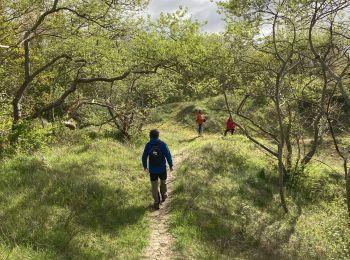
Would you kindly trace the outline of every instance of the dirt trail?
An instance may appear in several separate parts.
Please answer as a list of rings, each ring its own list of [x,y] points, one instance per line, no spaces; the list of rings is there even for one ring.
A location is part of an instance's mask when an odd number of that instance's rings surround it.
[[[148,247],[146,248],[143,259],[155,259],[159,260],[174,259],[176,258],[176,254],[174,250],[174,240],[168,229],[168,225],[170,206],[172,198],[174,179],[175,181],[176,169],[180,163],[183,159],[183,152],[181,151],[174,154],[174,166],[175,170],[168,173],[167,187],[168,189],[168,198],[165,202],[161,204],[160,210],[156,210],[151,213],[151,226],[150,243]]]

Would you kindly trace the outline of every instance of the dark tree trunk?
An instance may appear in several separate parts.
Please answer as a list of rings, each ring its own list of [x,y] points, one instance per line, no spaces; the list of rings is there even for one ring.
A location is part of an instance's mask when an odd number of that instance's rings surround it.
[[[347,161],[344,161],[345,178],[346,182],[346,189],[347,203],[347,207],[349,216],[350,218],[350,168],[348,169],[347,165]]]
[[[286,169],[287,175],[289,175],[291,171],[292,167],[292,165],[293,149],[290,138],[291,130],[289,125],[286,131],[285,139],[286,143]]]
[[[314,127],[313,125],[314,131],[314,135],[313,140],[311,144],[311,147],[309,151],[302,160],[301,164],[304,167],[309,163],[315,154],[317,150],[319,143],[319,123],[321,118],[321,114],[318,114],[314,122]]]

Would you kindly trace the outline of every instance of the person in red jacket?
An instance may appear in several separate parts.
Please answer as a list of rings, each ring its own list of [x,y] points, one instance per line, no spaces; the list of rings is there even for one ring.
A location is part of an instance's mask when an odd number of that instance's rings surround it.
[[[199,136],[202,136],[203,130],[203,122],[205,122],[205,120],[201,110],[198,110],[196,121],[198,125],[198,132]]]
[[[232,132],[231,133],[232,136],[235,130],[235,126],[234,121],[233,122],[232,116],[230,116],[227,121],[226,126],[226,130],[224,134],[226,136],[228,132]]]

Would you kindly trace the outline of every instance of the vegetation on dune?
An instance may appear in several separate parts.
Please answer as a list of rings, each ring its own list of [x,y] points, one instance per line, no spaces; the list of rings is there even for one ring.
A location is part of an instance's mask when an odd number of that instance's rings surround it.
[[[2,161],[0,168],[0,186],[1,256],[8,256],[12,259],[24,258],[31,259],[67,258],[82,259],[111,258],[115,257],[137,259],[142,255],[142,251],[148,242],[147,237],[149,230],[146,214],[148,210],[148,180],[147,176],[140,174],[138,155],[131,146],[119,144],[113,139],[99,139],[93,140],[85,135],[85,141],[77,140],[77,144],[56,146],[32,155],[20,155]]]
[[[63,0],[0,0],[0,252],[8,258],[139,258],[148,240],[148,178],[139,174],[140,155],[150,129],[158,127],[172,151],[181,152],[185,158],[179,167],[172,215],[171,230],[184,257],[205,258],[245,258],[334,259],[349,258],[350,174],[349,164],[350,152],[350,65],[349,46],[350,2],[341,0],[268,0],[236,0],[216,1],[226,23],[225,33],[202,33],[200,22],[194,21],[181,6],[175,13],[161,14],[157,21],[139,15],[149,1]],[[195,136],[195,112],[202,109],[206,119],[203,139]],[[234,117],[237,136],[221,139],[229,115]]]
[[[350,248],[349,229],[346,218],[347,212],[343,205],[345,194],[343,187],[344,181],[340,174],[335,174],[322,165],[312,165],[301,175],[291,181],[287,188],[287,202],[290,207],[290,213],[286,216],[278,202],[278,176],[276,172],[277,164],[249,143],[247,139],[240,136],[236,136],[223,139],[214,137],[195,143],[188,152],[188,157],[182,164],[178,172],[171,221],[171,232],[177,240],[177,245],[184,258],[189,257],[200,259],[230,259],[234,258],[253,259],[343,259],[349,258]]]
[[[286,196],[290,211],[286,216],[279,202],[277,165],[275,159],[267,154],[259,146],[252,144],[239,129],[234,136],[223,137],[222,132],[227,112],[215,109],[223,101],[222,97],[215,99],[208,99],[195,102],[186,102],[169,104],[158,109],[151,119],[152,123],[160,128],[169,144],[181,150],[182,161],[177,171],[171,215],[170,230],[176,240],[176,246],[182,258],[207,259],[326,259],[348,259],[350,250],[349,229],[346,209],[343,204],[346,199],[345,182],[342,173],[341,162],[335,152],[329,154],[329,147],[332,143],[332,139],[324,139],[314,158],[306,168],[286,181]],[[203,110],[214,126],[218,131],[208,126],[202,138],[196,138],[193,114],[199,108]],[[268,116],[263,112],[260,116]],[[260,141],[265,142],[260,135]]]

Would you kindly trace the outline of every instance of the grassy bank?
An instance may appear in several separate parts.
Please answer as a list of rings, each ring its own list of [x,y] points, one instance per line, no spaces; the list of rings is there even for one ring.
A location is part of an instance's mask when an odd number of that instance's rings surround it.
[[[3,161],[0,167],[0,252],[1,258],[16,259],[60,259],[64,258],[85,259],[117,258],[122,259],[139,259],[148,241],[149,230],[147,217],[148,205],[148,179],[140,169],[140,158],[141,146],[134,147],[119,143],[112,139],[94,139],[87,138],[80,140],[73,144],[58,144],[41,152],[30,155],[19,155]]]
[[[277,187],[278,178],[275,163],[250,144],[244,137],[237,136],[226,138],[207,138],[195,142],[178,172],[171,222],[171,230],[177,241],[177,246],[184,258],[207,259],[348,259],[350,255],[350,241],[347,211],[344,203],[345,195],[344,181],[341,176],[332,172],[327,168],[317,165],[310,166],[305,173],[290,182],[287,189],[287,197],[290,213],[285,215],[280,205]]]
[[[286,185],[286,195],[290,212],[286,215],[280,205],[276,159],[269,157],[239,133],[232,137],[222,137],[222,132],[227,112],[213,110],[213,101],[203,101],[195,104],[185,103],[170,104],[158,110],[153,122],[166,134],[171,133],[168,138],[170,145],[180,149],[185,145],[182,161],[177,172],[171,216],[171,231],[177,242],[177,247],[183,259],[339,259],[349,259],[350,252],[349,222],[345,202],[345,186],[339,158],[333,153],[329,153],[330,140],[325,139],[314,160],[303,173],[290,179]],[[197,109],[203,109],[209,119],[206,126],[206,130],[203,138],[196,138],[194,117]]]
[[[290,213],[286,215],[280,206],[278,191],[278,178],[275,159],[269,157],[239,133],[226,137],[222,136],[227,115],[225,111],[209,110],[216,105],[209,101],[203,101],[196,104],[186,102],[167,105],[159,108],[154,112],[140,137],[128,144],[117,141],[113,132],[88,130],[60,133],[64,138],[51,146],[31,154],[17,155],[0,161],[0,253],[2,258],[16,259],[139,259],[148,243],[149,230],[148,206],[151,201],[148,176],[142,171],[140,159],[149,129],[160,128],[161,139],[167,142],[175,160],[176,178],[170,216],[170,230],[176,240],[176,247],[182,259],[350,259],[350,229],[345,204],[345,187],[343,176],[337,172],[339,167],[334,155],[327,152],[331,143],[324,143],[316,158],[326,159],[328,166],[316,161],[312,162],[303,173],[290,179],[286,185],[286,195]],[[203,109],[208,119],[203,138],[198,138],[196,132],[195,115],[196,109]]]

